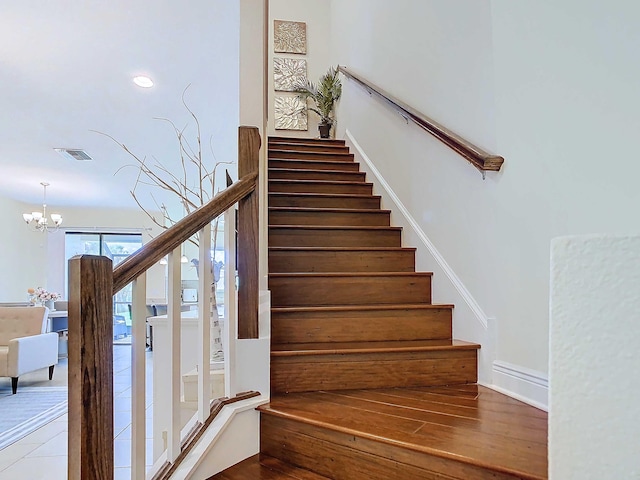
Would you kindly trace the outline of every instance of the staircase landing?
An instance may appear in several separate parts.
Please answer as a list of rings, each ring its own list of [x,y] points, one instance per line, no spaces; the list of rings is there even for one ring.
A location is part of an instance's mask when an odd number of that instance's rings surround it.
[[[210,478],[217,480],[256,479],[285,480],[347,480],[490,479],[494,480],[519,479],[539,480],[547,478],[547,413],[489,389],[478,385],[458,385],[447,387],[309,392],[277,396],[260,409],[262,413],[262,430],[261,453]],[[296,466],[313,467],[314,473]]]

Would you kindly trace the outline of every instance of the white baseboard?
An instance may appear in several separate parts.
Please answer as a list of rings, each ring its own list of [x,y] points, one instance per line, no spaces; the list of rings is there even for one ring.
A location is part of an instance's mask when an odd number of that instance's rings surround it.
[[[475,299],[438,250],[408,210],[395,192],[387,182],[371,160],[366,154],[348,129],[344,132],[351,144],[368,167],[380,185],[405,219],[407,223],[427,249],[443,271],[485,330],[488,328],[488,317]]]
[[[492,371],[493,384],[485,384],[485,386],[545,411],[548,411],[548,399],[549,387],[548,376],[544,373],[516,365],[501,361],[494,361]]]

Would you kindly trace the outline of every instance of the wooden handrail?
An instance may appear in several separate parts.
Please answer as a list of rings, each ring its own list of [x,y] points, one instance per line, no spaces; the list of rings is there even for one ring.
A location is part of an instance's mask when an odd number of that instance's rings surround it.
[[[258,205],[256,190],[258,183],[260,136],[257,127],[239,127],[239,164],[240,180],[167,230],[163,232],[120,264],[114,269],[110,258],[86,255],[73,257],[69,262],[69,432],[68,480],[93,480],[113,478],[113,347],[113,295],[125,286],[142,275],[165,255],[173,251],[237,202],[242,207],[238,217],[241,223],[243,213],[256,224],[243,229],[238,234],[239,255],[255,260],[256,266],[245,267],[244,274],[256,277],[240,279],[238,302],[247,301],[243,316],[238,318],[238,331],[246,332],[246,338],[258,338],[258,281],[257,277]]]
[[[164,231],[114,268],[113,277],[113,292],[116,293],[147,270],[167,254],[187,240],[206,225],[237,202],[255,190],[257,177],[257,171],[246,175],[237,182],[214,197],[207,203],[176,223],[172,228]]]
[[[474,145],[432,119],[394,97],[382,89],[349,70],[343,66],[339,66],[338,70],[346,76],[361,85],[369,92],[374,94],[388,103],[394,108],[400,111],[401,115],[410,120],[444,143],[466,159],[477,168],[482,171],[499,171],[504,161],[503,157],[491,154]]]

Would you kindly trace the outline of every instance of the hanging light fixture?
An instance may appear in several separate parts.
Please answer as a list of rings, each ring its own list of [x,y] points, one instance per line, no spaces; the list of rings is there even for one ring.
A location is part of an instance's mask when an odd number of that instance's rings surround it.
[[[43,198],[43,205],[42,212],[36,211],[29,213],[23,213],[23,219],[29,225],[33,220],[35,229],[38,231],[47,232],[54,232],[58,230],[62,222],[62,216],[59,214],[50,214],[51,224],[47,218],[46,189],[50,184],[46,182],[40,182],[44,189]]]

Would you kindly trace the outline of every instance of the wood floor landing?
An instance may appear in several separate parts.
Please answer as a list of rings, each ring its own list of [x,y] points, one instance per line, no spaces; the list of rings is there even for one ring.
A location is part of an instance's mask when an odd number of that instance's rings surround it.
[[[257,454],[234,466],[212,477],[207,480],[331,480],[326,477],[321,476],[307,470],[301,469],[269,456]]]
[[[477,384],[445,387],[310,392],[277,396],[262,408],[262,452],[335,479],[367,478],[353,473],[345,476],[344,469],[360,460],[347,458],[343,452],[356,442],[363,453],[360,470],[367,469],[376,470],[368,478],[390,478],[547,479],[547,413]],[[307,454],[298,442],[330,459],[320,459],[311,466],[303,460]],[[407,464],[400,477],[398,463]],[[374,459],[387,456],[379,467]]]

